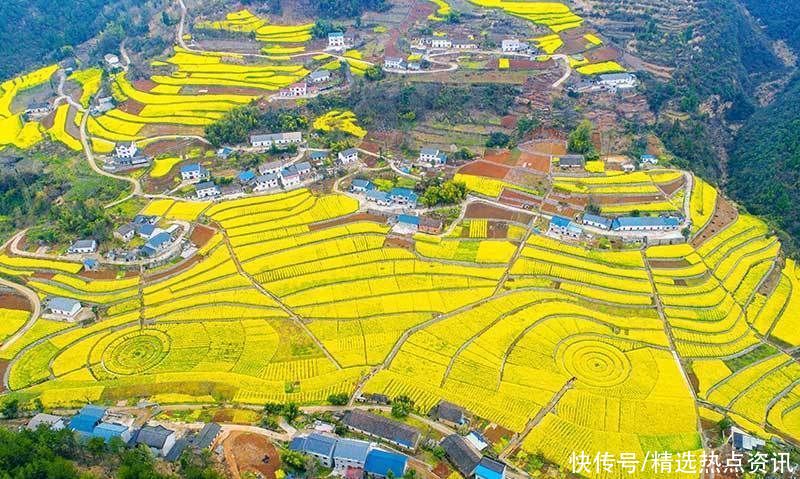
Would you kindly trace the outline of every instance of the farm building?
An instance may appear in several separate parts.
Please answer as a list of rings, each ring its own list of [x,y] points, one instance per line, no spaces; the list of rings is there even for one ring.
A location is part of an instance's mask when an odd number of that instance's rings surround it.
[[[52,314],[66,318],[68,320],[73,320],[80,310],[82,306],[80,302],[72,298],[54,297],[48,300],[46,304],[46,309],[50,310]]]
[[[474,479],[505,479],[506,464],[486,456],[483,456],[473,472]]]
[[[455,428],[462,426],[468,423],[469,421],[465,414],[464,409],[454,404],[447,401],[441,401],[431,410],[431,416],[438,421]]]
[[[308,78],[309,81],[314,84],[323,83],[331,80],[331,72],[327,70],[316,70],[309,75]]]
[[[601,229],[606,230],[611,229],[612,220],[609,219],[602,216],[587,213],[583,215],[582,221],[584,225],[590,226]]]
[[[576,238],[580,237],[583,231],[574,223],[570,219],[559,216],[553,216],[549,224],[548,232],[555,234]]]
[[[749,435],[744,431],[736,427],[730,427],[730,437],[729,441],[735,450],[742,452],[751,452],[765,446],[765,441],[756,437]]]
[[[141,249],[143,255],[151,257],[156,255],[168,247],[172,243],[173,239],[171,235],[166,231],[162,231],[151,237]]]
[[[481,457],[479,453],[475,450],[460,436],[455,433],[444,438],[440,445],[445,451],[447,457],[452,464],[464,478],[469,478],[472,474],[479,462]]]
[[[489,446],[489,443],[485,437],[478,431],[472,430],[464,437],[466,441],[478,451],[482,451]]]
[[[137,431],[135,439],[135,444],[143,444],[149,448],[154,455],[162,456],[166,456],[175,444],[176,440],[176,435],[175,431],[168,429],[161,425],[151,426],[146,425]]]
[[[501,47],[502,51],[506,53],[519,52],[524,51],[528,49],[528,43],[522,42],[515,38],[508,38],[502,40]]]
[[[382,479],[391,475],[393,477],[402,477],[405,473],[407,465],[407,456],[394,452],[385,451],[377,448],[372,448],[369,452],[367,456],[364,468],[367,478],[372,479]]]
[[[27,423],[26,428],[30,430],[35,430],[42,426],[56,431],[64,429],[67,425],[64,417],[45,413],[38,413]]]
[[[448,49],[452,47],[452,43],[449,39],[440,37],[433,37],[430,42],[431,48],[436,49]]]
[[[181,179],[185,181],[198,180],[202,180],[210,178],[210,172],[205,168],[197,163],[193,163],[195,164],[185,165],[180,168]]]
[[[675,217],[620,217],[613,220],[611,229],[615,231],[664,231],[677,230],[680,226],[680,220]]]
[[[443,222],[441,220],[425,216],[421,216],[419,223],[419,231],[426,233],[433,234],[437,234],[441,232],[443,226]]]
[[[274,146],[279,148],[294,144],[298,144],[302,143],[302,132],[288,132],[286,133],[276,133],[272,134],[250,135],[250,142],[252,147],[270,148]]]
[[[195,188],[197,198],[200,199],[210,197],[219,196],[220,192],[219,188],[213,182],[209,181],[205,181],[197,184]]]
[[[83,260],[82,264],[85,271],[95,271],[99,270],[100,266],[100,264],[96,259],[92,258],[87,258]]]
[[[656,156],[649,154],[645,154],[640,156],[640,164],[645,165],[657,165],[659,160]]]
[[[205,450],[211,446],[219,435],[221,431],[221,427],[218,423],[206,423],[197,435],[194,436],[190,441],[189,445],[197,451]]]
[[[583,168],[585,164],[585,157],[582,155],[563,155],[559,157],[559,167],[566,169],[567,168]]]
[[[280,96],[285,97],[299,97],[306,96],[308,92],[308,86],[306,82],[298,82],[291,85],[284,89],[280,91]]]
[[[309,153],[309,158],[315,166],[322,166],[324,162],[328,157],[328,151],[313,151]]]
[[[466,37],[457,37],[452,39],[452,48],[460,50],[470,50],[477,49],[478,45],[475,41],[470,39]]]
[[[342,419],[343,424],[349,428],[367,435],[381,439],[400,447],[413,450],[417,447],[420,437],[419,431],[407,425],[370,413],[358,410],[346,411]]]
[[[80,254],[95,253],[97,250],[98,244],[96,240],[92,239],[84,239],[75,241],[68,249],[67,252],[71,254]]]
[[[603,74],[599,75],[597,80],[598,84],[604,87],[614,89],[626,89],[633,88],[637,85],[638,81],[635,75],[628,73],[611,73],[609,74]]]
[[[48,103],[38,103],[30,106],[24,111],[24,115],[26,119],[40,118],[47,115],[53,111],[53,107]]]
[[[349,148],[338,153],[337,157],[339,162],[344,165],[350,164],[358,161],[359,157],[358,156],[358,150],[355,148]]]
[[[303,453],[315,457],[324,467],[333,468],[333,453],[337,442],[335,438],[315,433],[305,436],[300,436],[293,438],[289,445],[289,449],[295,451]]]

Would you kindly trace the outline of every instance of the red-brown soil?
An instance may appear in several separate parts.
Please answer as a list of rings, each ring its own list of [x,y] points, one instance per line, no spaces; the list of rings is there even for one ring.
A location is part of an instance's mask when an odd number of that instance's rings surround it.
[[[467,164],[460,168],[459,172],[461,173],[492,178],[501,179],[505,178],[510,170],[510,168],[501,164],[477,160]]]
[[[508,165],[513,165],[514,163],[510,150],[506,149],[487,149],[484,153],[484,160],[489,162]]]
[[[335,226],[362,221],[370,221],[385,224],[387,220],[387,218],[383,216],[366,213],[359,213],[351,215],[337,218],[332,220],[313,223],[308,225],[310,231],[314,231],[332,227]]]
[[[531,219],[532,215],[526,213],[507,210],[484,202],[473,202],[468,205],[464,216],[469,219],[491,219],[511,221],[527,224]]]
[[[12,293],[2,292],[4,293],[0,293],[0,308],[18,310],[31,311],[32,307],[29,302],[25,297]]]
[[[280,467],[280,456],[275,447],[265,436],[241,431],[232,431],[223,442],[225,459],[228,464],[233,478],[238,478],[248,472],[267,479],[275,479],[275,473]]]
[[[192,231],[190,237],[190,241],[194,244],[199,248],[205,245],[214,235],[216,231],[212,228],[206,226],[200,225],[196,225]]]
[[[715,210],[708,224],[699,235],[693,238],[691,243],[693,247],[697,248],[707,240],[714,236],[731,223],[736,220],[738,213],[735,206],[730,201],[719,195]]]

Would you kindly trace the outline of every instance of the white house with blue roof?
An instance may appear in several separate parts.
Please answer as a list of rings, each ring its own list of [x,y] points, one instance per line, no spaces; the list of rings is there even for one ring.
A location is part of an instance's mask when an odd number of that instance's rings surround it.
[[[328,34],[328,47],[336,49],[345,47],[346,43],[344,32],[340,32],[332,32]]]
[[[395,203],[401,205],[406,205],[416,207],[418,200],[418,196],[413,190],[406,188],[395,187],[390,190],[389,195],[390,199]]]
[[[142,248],[142,254],[151,257],[156,255],[166,249],[173,241],[172,236],[167,231],[163,231],[150,238]]]
[[[218,187],[213,182],[209,181],[198,183],[195,187],[196,195],[198,199],[209,197],[214,197],[220,195],[220,191]]]
[[[611,229],[615,231],[627,232],[634,231],[673,231],[680,228],[681,222],[679,218],[673,217],[646,217],[620,217],[613,220]]]
[[[583,215],[582,221],[584,225],[590,226],[601,229],[605,230],[609,230],[612,224],[612,220],[608,218],[593,214],[587,213]]]
[[[378,190],[370,190],[366,192],[366,196],[367,200],[375,203],[380,206],[388,206],[392,204],[392,200],[389,194],[385,192]]]
[[[352,192],[365,192],[370,191],[375,189],[374,185],[371,181],[363,179],[353,179],[351,183],[351,188],[350,188]]]
[[[182,180],[187,181],[198,181],[210,178],[210,174],[209,170],[208,170],[198,163],[193,164],[185,165],[181,167],[180,172]]]
[[[553,234],[575,238],[579,238],[582,233],[582,229],[569,219],[558,215],[552,217],[548,230],[548,232]]]
[[[475,479],[505,479],[506,465],[503,463],[493,459],[487,456],[483,456],[476,467],[473,473]]]

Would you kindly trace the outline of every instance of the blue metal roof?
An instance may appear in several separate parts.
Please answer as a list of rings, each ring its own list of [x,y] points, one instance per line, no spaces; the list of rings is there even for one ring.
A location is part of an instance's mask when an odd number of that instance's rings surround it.
[[[47,305],[48,308],[63,311],[71,311],[76,305],[80,306],[80,302],[74,299],[70,298],[59,297],[55,297],[48,300]],[[102,417],[104,413],[99,416]]]
[[[327,35],[330,37],[340,37],[344,36],[344,33],[342,32],[338,32],[338,31],[336,32],[332,32]]]
[[[299,441],[293,440],[290,445],[290,449],[298,451],[312,453],[328,457],[332,456],[334,448],[336,445],[336,439],[331,437],[315,433],[313,433],[303,438],[294,438],[297,439],[302,439],[302,443]]]
[[[477,465],[474,472],[476,479],[502,479],[505,468],[505,465],[488,457],[484,456]]]
[[[243,171],[238,175],[238,179],[241,181],[248,181],[252,180],[256,176],[254,172],[250,171]]]
[[[407,199],[405,200],[416,202],[418,197],[416,193],[411,190],[407,188],[400,188],[396,187],[391,189],[389,193],[390,197],[401,197]]]
[[[367,456],[364,469],[369,473],[386,477],[390,469],[395,477],[402,477],[406,469],[407,457],[398,453],[390,452],[379,449],[372,449]]]
[[[390,199],[389,195],[385,192],[377,190],[371,190],[366,193],[366,198],[376,201],[381,201],[388,202]]]
[[[369,442],[340,438],[336,443],[333,455],[336,458],[346,459],[352,461],[363,462],[366,460],[369,449]]]
[[[91,258],[88,258],[83,261],[84,266],[89,268],[93,268],[97,267],[98,263],[99,262],[95,259]]]
[[[362,179],[354,179],[351,183],[352,187],[357,187],[365,189],[371,189],[373,186],[371,181]]]
[[[181,167],[180,172],[181,170],[181,173],[187,172],[201,171],[202,169],[201,165],[199,163],[195,163],[193,164],[185,165]]]
[[[114,437],[119,437],[128,430],[128,427],[123,425],[107,423],[99,423],[94,429],[91,434],[92,436],[97,437],[101,437],[107,441]]]
[[[571,221],[570,219],[560,216],[553,216],[551,220],[551,224],[557,226],[557,227],[566,228],[570,225]]]
[[[325,158],[328,156],[328,152],[324,151],[313,151],[309,154],[311,159],[316,159]]]
[[[619,229],[625,227],[629,228],[644,227],[678,227],[680,224],[680,219],[673,217],[619,217],[612,221],[612,229]]]
[[[93,417],[79,414],[71,418],[69,425],[70,429],[80,432],[90,434],[99,421],[101,419]]]
[[[605,225],[606,227],[610,227],[612,223],[612,220],[601,216],[587,213],[583,215],[584,222],[588,222]]]
[[[172,238],[170,234],[166,232],[162,232],[149,239],[146,245],[155,249],[170,241]]]
[[[419,225],[419,217],[414,215],[413,215],[402,214],[398,216],[398,222],[417,226]]]

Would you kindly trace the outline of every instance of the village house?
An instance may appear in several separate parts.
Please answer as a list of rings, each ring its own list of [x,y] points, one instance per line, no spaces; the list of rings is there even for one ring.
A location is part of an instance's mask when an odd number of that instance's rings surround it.
[[[503,52],[508,53],[522,52],[528,49],[527,43],[521,42],[515,38],[508,38],[502,40],[501,44],[501,48]]]
[[[150,238],[148,240],[141,248],[141,253],[145,256],[152,257],[157,255],[169,246],[173,241],[171,234],[165,231],[161,231]]]
[[[255,179],[256,175],[253,171],[246,170],[248,171],[243,171],[238,174],[237,178],[240,183],[244,185],[250,184],[254,179]]]
[[[259,165],[258,170],[259,174],[262,175],[275,174],[279,173],[283,166],[281,161],[274,161]]]
[[[104,97],[96,99],[96,104],[90,107],[90,115],[94,116],[98,116],[113,109],[116,106],[112,97]]]
[[[443,227],[443,223],[441,220],[425,216],[421,216],[419,223],[419,231],[430,234],[439,234]]]
[[[473,448],[471,444],[459,435],[455,434],[443,438],[441,445],[450,461],[465,479],[505,479],[506,465],[501,462],[486,456],[481,455],[480,452]]]
[[[312,433],[306,436],[300,436],[293,438],[289,445],[290,450],[303,453],[311,456],[317,459],[323,467],[329,468],[333,468],[333,453],[337,442],[335,438],[315,433]]]
[[[289,132],[285,133],[277,133],[271,134],[251,135],[250,138],[251,147],[264,148],[270,148],[273,146],[279,148],[294,144],[298,144],[302,143],[302,132]]]
[[[121,142],[115,144],[115,156],[118,158],[133,158],[137,155],[138,151],[138,147],[135,142],[131,141],[127,142]]]
[[[282,92],[279,94],[283,97],[302,97],[307,95],[308,91],[308,86],[306,82],[297,82],[280,91]]]
[[[765,441],[756,437],[749,435],[744,431],[734,426],[730,428],[728,441],[736,451],[743,452],[751,452],[765,446]]]
[[[574,238],[578,238],[581,236],[582,232],[581,228],[579,227],[569,219],[561,216],[552,216],[548,230],[549,233]]]
[[[615,231],[666,231],[677,230],[680,226],[680,220],[675,217],[619,217],[612,221],[611,229]]]
[[[636,166],[631,162],[626,162],[622,164],[622,168],[624,172],[629,173],[633,172],[636,170]]]
[[[505,479],[506,465],[503,463],[487,456],[483,456],[473,471],[473,475],[475,479]]]
[[[399,234],[412,234],[416,232],[419,228],[420,218],[415,215],[401,214],[396,217],[396,222],[393,228],[393,231]]]
[[[447,161],[447,157],[445,153],[436,148],[427,147],[421,149],[417,162],[418,165],[428,167],[437,167],[445,165]]]
[[[401,70],[405,68],[405,60],[401,57],[394,57],[390,56],[384,58],[383,68],[390,70]]]
[[[332,76],[330,71],[322,69],[312,72],[308,77],[308,81],[314,84],[324,83],[330,81]]]
[[[612,220],[601,216],[588,213],[584,213],[582,220],[583,224],[589,226],[605,230],[609,230],[611,228]]]
[[[366,199],[375,203],[380,206],[388,206],[392,204],[392,200],[388,193],[382,191],[376,190],[371,190],[366,192]]]
[[[351,191],[357,193],[361,193],[373,190],[375,189],[375,185],[371,181],[362,179],[353,179],[351,183]]]
[[[359,410],[350,410],[345,413],[342,419],[342,423],[351,430],[354,430],[372,437],[378,438],[405,449],[415,450],[420,439],[420,433],[415,429],[406,425],[375,414]]]
[[[407,188],[403,188],[395,187],[390,190],[389,195],[390,199],[395,203],[401,205],[407,205],[413,207],[417,207],[418,195],[414,192]]]
[[[421,68],[421,63],[417,62],[409,62],[407,65],[407,69],[413,71],[420,71],[422,67]]]
[[[363,470],[370,447],[369,442],[343,438],[338,438],[335,445],[333,455],[334,472],[338,474],[342,475],[350,468],[355,468]]]
[[[166,456],[175,444],[176,440],[176,435],[175,431],[166,428],[160,425],[152,426],[147,425],[138,430],[134,443],[137,444],[143,444],[148,447],[153,454],[157,456]]]
[[[468,443],[478,451],[482,451],[488,447],[489,443],[485,437],[479,432],[475,430],[471,430],[464,438]]]
[[[100,268],[100,264],[96,259],[92,258],[85,258],[82,263],[84,271],[98,271]]]
[[[195,181],[206,180],[210,178],[210,171],[205,168],[198,163],[192,163],[194,164],[185,165],[180,168],[181,179],[185,181]]]
[[[63,430],[66,426],[66,419],[60,416],[44,413],[38,413],[27,423],[26,428],[29,430],[36,430],[40,427],[48,428],[54,431]]]
[[[311,151],[309,154],[309,158],[313,165],[319,167],[323,166],[325,161],[328,157],[328,151]]]
[[[339,49],[346,47],[346,42],[345,37],[343,32],[332,32],[328,34],[328,48]]]
[[[106,409],[101,407],[90,405],[85,405],[70,421],[69,428],[76,432],[84,439],[101,438],[106,442],[116,437],[125,442],[129,441],[132,433],[128,425],[105,421],[106,415]]]
[[[344,165],[347,165],[358,161],[359,157],[358,154],[358,150],[355,148],[349,148],[338,153],[337,158],[340,163]]]
[[[452,47],[452,43],[449,39],[442,37],[432,37],[430,44],[432,49],[449,49]]]
[[[612,90],[619,89],[628,89],[635,88],[638,83],[638,79],[635,75],[628,73],[610,73],[608,74],[604,74],[598,75],[597,83],[601,86]]]
[[[456,429],[469,423],[469,421],[465,414],[464,409],[450,402],[442,400],[431,410],[431,417],[451,427]]]
[[[93,239],[82,239],[76,241],[72,243],[70,247],[68,248],[67,253],[72,254],[89,254],[97,252],[98,245],[97,241]]]
[[[231,156],[234,152],[233,148],[227,147],[222,147],[217,149],[215,153],[218,158],[222,159],[226,159]]]
[[[582,155],[573,154],[558,156],[559,162],[559,167],[563,169],[572,168],[583,168],[585,164],[585,157]]]
[[[220,195],[220,191],[218,187],[213,182],[209,181],[198,183],[195,187],[196,195],[198,199],[210,197],[214,197]]]
[[[255,184],[253,188],[254,191],[263,191],[280,187],[280,176],[276,173],[269,173],[262,175],[258,176],[255,180]]]
[[[104,55],[104,60],[108,68],[112,70],[122,69],[123,67],[118,56],[114,54],[109,53]]]
[[[459,50],[471,50],[478,49],[478,45],[475,41],[465,37],[457,37],[452,39],[451,44],[451,48]]]
[[[134,238],[135,232],[135,227],[131,224],[126,224],[117,228],[114,233],[114,236],[124,242],[128,242]]]
[[[640,164],[643,165],[657,165],[658,163],[658,159],[656,156],[649,154],[645,154],[640,156]]]
[[[24,111],[24,115],[26,119],[30,120],[31,119],[40,118],[47,115],[53,111],[53,107],[48,103],[38,103],[31,105]]]

